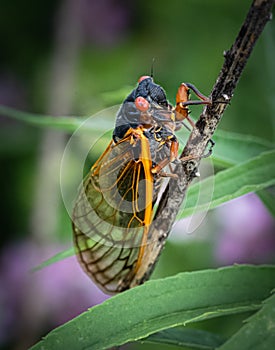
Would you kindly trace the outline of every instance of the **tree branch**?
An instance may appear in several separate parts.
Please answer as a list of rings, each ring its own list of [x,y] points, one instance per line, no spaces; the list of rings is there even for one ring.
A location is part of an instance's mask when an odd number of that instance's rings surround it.
[[[210,140],[220,121],[224,111],[228,105],[238,82],[256,42],[263,30],[266,24],[272,17],[272,8],[274,4],[274,0],[254,0],[250,8],[246,18],[235,41],[230,50],[224,53],[225,59],[224,64],[213,88],[210,97],[212,101],[212,105],[205,107],[195,127],[192,131],[181,156],[193,155],[194,159],[175,166],[175,172],[180,179],[171,179],[161,199],[159,207],[150,229],[149,236],[152,240],[152,248],[146,272],[140,282],[146,280],[150,275],[172,227],[184,198],[189,185],[196,175],[200,160],[204,153]]]

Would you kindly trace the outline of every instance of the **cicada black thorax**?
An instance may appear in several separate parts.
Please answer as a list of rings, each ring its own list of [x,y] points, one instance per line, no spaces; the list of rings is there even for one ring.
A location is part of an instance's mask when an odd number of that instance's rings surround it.
[[[154,169],[164,162],[172,160],[171,157],[171,143],[177,144],[177,140],[174,132],[176,125],[173,108],[168,101],[164,89],[159,85],[153,82],[152,77],[144,76],[139,79],[139,84],[124,101],[117,115],[115,127],[113,134],[114,143],[116,144],[121,140],[132,130],[133,139],[135,136],[135,129],[141,128],[145,137],[148,141],[149,147],[149,154],[151,161],[151,167]],[[153,203],[155,202],[161,183],[161,176],[157,170],[153,175],[154,183],[154,188]],[[141,153],[140,148],[143,146],[139,140],[133,140],[134,145],[133,150],[134,154],[134,158],[137,162]]]

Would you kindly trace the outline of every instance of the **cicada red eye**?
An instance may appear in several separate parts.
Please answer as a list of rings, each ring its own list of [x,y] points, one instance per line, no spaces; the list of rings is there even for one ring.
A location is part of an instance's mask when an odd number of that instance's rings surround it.
[[[142,112],[144,112],[148,110],[150,105],[148,101],[143,97],[140,96],[135,99],[135,105],[138,110]]]

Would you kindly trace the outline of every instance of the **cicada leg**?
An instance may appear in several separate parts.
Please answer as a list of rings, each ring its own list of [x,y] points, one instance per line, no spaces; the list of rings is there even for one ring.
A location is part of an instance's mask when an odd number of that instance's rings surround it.
[[[179,144],[177,138],[174,136],[176,135],[169,135],[166,140],[163,141],[163,143],[170,143],[170,156],[162,160],[151,169],[151,172],[154,174],[160,174],[161,176],[165,176],[174,177],[174,174],[169,174],[162,172],[162,169],[165,168],[165,167],[176,159],[178,158],[178,152]]]
[[[211,99],[210,99],[204,95],[193,85],[189,83],[182,83],[178,89],[176,97],[176,105],[175,109],[176,115],[176,120],[177,122],[181,122],[185,119],[188,121],[192,128],[194,128],[195,124],[193,120],[189,117],[189,113],[190,113],[188,106],[193,105],[209,105],[212,103]],[[191,100],[189,99],[190,95],[190,88],[196,95],[201,100]],[[177,129],[181,128],[179,126]]]
[[[163,177],[179,178],[176,174],[173,174],[173,170],[170,165],[172,165],[170,164],[176,160],[177,160],[181,162],[186,162],[186,161],[198,158],[193,155],[183,156],[185,157],[179,158],[178,157],[178,150],[179,146],[178,141],[174,135],[172,136],[171,134],[171,137],[167,138],[166,142],[168,143],[169,141],[170,145],[170,155],[169,159],[168,157],[164,159],[154,166],[151,170],[152,174],[157,174]],[[162,170],[169,164],[171,173],[167,173]]]
[[[175,109],[176,115],[176,122],[180,122],[182,123],[185,118],[188,121],[192,128],[195,128],[195,123],[189,115],[189,111],[188,106],[193,105],[211,105],[212,103],[211,99],[204,95],[193,85],[189,83],[182,83],[179,88],[176,97],[176,105]],[[212,154],[212,150],[215,143],[211,138],[209,141],[210,145],[210,149],[206,154],[201,157],[206,158]],[[190,88],[200,100],[189,100],[190,93]],[[181,161],[185,161],[190,160],[189,156],[181,158]],[[179,129],[180,127],[176,128]]]

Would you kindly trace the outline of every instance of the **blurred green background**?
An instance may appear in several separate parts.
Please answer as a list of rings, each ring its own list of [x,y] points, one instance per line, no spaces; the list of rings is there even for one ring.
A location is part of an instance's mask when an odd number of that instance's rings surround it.
[[[223,52],[231,47],[252,1],[185,0],[159,1],[131,0],[69,0],[40,2],[36,1],[2,0],[0,7],[0,40],[1,44],[0,67],[0,104],[31,112],[52,115],[91,115],[109,106],[120,103],[135,85],[140,75],[150,74],[151,64],[154,57],[154,80],[165,88],[169,99],[173,104],[178,86],[183,81],[193,83],[205,94],[209,94],[223,62]],[[24,349],[35,342],[53,327],[64,322],[105,298],[81,271],[73,258],[32,274],[28,270],[61,250],[71,246],[71,230],[69,217],[62,203],[59,185],[59,164],[70,133],[33,127],[8,118],[3,115],[0,120],[1,196],[0,286],[0,349]],[[181,271],[211,267],[236,262],[268,263],[274,260],[266,249],[275,245],[270,233],[274,231],[274,223],[257,197],[250,196],[235,204],[210,213],[195,235],[169,240],[153,277],[166,276]],[[258,136],[271,142],[274,138],[275,84],[275,23],[271,21],[260,38],[244,72],[231,103],[220,125],[221,129]],[[222,233],[234,230],[226,224],[231,221],[234,213],[238,216],[236,222],[240,234],[249,229],[247,223],[254,217],[256,227],[253,239],[247,233],[241,245],[246,248],[235,254],[240,245],[239,239],[220,242]],[[239,322],[235,317],[234,322],[229,320],[206,326],[229,333]],[[266,243],[255,256],[253,245],[259,245],[259,233]],[[138,344],[134,349],[150,349],[154,346]],[[200,108],[193,107],[194,116],[199,114]],[[183,231],[179,223],[174,231]],[[247,243],[252,250],[247,252]]]

